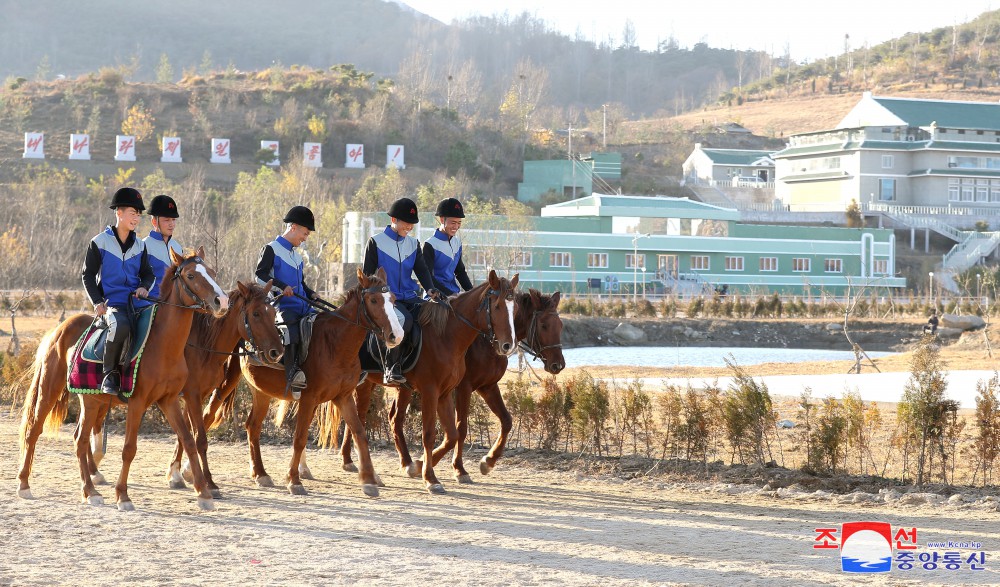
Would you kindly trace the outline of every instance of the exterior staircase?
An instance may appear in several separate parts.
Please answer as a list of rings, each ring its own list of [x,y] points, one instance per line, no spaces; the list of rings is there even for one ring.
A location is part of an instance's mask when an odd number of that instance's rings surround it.
[[[737,208],[736,204],[723,192],[716,187],[709,185],[689,181],[684,185],[690,189],[699,200],[705,203],[726,208]]]

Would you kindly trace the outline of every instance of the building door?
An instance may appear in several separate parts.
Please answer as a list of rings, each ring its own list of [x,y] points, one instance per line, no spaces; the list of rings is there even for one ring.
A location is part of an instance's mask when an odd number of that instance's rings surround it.
[[[677,279],[678,271],[678,255],[658,255],[658,261],[657,274],[660,279],[665,279],[668,277],[673,279]]]

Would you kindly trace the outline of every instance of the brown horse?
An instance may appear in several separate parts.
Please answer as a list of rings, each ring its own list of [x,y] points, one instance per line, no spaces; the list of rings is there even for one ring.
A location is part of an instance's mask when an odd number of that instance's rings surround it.
[[[258,361],[265,364],[275,364],[281,359],[283,352],[282,336],[275,323],[275,308],[267,302],[271,286],[270,280],[264,286],[237,284],[237,289],[230,293],[230,310],[221,319],[204,313],[195,318],[185,351],[185,360],[188,367],[188,377],[182,389],[187,420],[195,435],[196,444],[205,478],[213,497],[220,497],[220,490],[212,478],[207,459],[207,439],[206,426],[202,411],[204,399],[225,379],[226,361],[235,355],[233,349],[243,341]],[[169,487],[176,489],[185,489],[184,479],[193,480],[189,464],[182,477],[181,470],[183,446],[179,438],[167,475]]]
[[[418,319],[423,328],[423,344],[419,358],[414,368],[406,374],[407,383],[395,386],[397,395],[390,410],[395,445],[401,461],[401,468],[413,478],[421,474],[430,493],[440,494],[446,492],[434,474],[433,465],[454,446],[458,439],[455,417],[455,405],[451,392],[466,375],[467,362],[464,357],[474,341],[482,337],[487,348],[506,365],[506,358],[514,349],[514,324],[517,276],[508,281],[491,270],[488,281],[470,290],[447,298],[451,308],[443,304],[426,303],[421,306]],[[414,463],[411,459],[403,431],[406,411],[414,388],[419,391],[421,400],[423,459]],[[382,383],[381,373],[370,373],[358,387],[358,397],[370,397],[373,386]],[[436,425],[439,420],[444,434],[443,443],[435,451]]]
[[[213,510],[214,505],[197,458],[193,437],[185,424],[178,395],[187,377],[183,350],[191,328],[195,309],[206,310],[218,315],[225,311],[228,300],[201,261],[205,251],[201,247],[195,256],[183,257],[171,251],[172,266],[168,268],[161,284],[161,290],[165,295],[146,344],[132,396],[128,401],[122,469],[115,487],[119,510],[135,510],[126,490],[129,469],[136,452],[138,430],[143,414],[155,401],[182,442],[192,462],[199,507]],[[21,428],[22,458],[18,496],[31,499],[29,481],[36,442],[44,427],[56,428],[62,423],[68,410],[67,369],[72,347],[95,318],[81,314],[69,319],[43,338],[35,359],[31,389],[25,398]],[[90,472],[97,469],[91,448],[91,434],[97,422],[119,398],[104,394],[79,394],[81,411],[75,435],[76,450],[81,475],[83,501],[102,505],[103,498],[94,487]]]
[[[462,457],[467,434],[471,398],[474,391],[478,392],[501,422],[501,432],[491,449],[480,461],[480,472],[486,476],[501,458],[512,427],[512,418],[504,402],[498,383],[508,368],[507,357],[498,356],[484,338],[478,336],[465,355],[465,375],[456,388],[456,409],[458,425],[458,436],[453,463],[458,483],[471,483],[472,479],[464,468]],[[562,322],[558,314],[559,292],[546,296],[531,288],[528,293],[518,292],[518,309],[514,322],[517,343],[527,352],[542,360],[545,370],[555,376],[565,367],[561,346]],[[342,440],[341,451],[345,470],[355,470],[351,457],[351,440],[346,434]],[[357,400],[359,411],[365,413],[370,402],[370,385],[359,389]],[[442,444],[434,453],[435,466],[447,451]]]
[[[378,481],[371,461],[363,422],[358,414],[352,392],[362,375],[358,354],[368,332],[373,332],[391,348],[402,342],[403,330],[393,309],[394,297],[386,285],[384,270],[380,268],[374,276],[366,276],[358,270],[358,286],[348,292],[342,306],[335,311],[320,314],[315,321],[307,359],[301,366],[308,382],[298,401],[298,411],[293,439],[293,453],[287,477],[290,494],[306,495],[301,478],[312,478],[305,466],[304,452],[308,439],[308,434],[318,405],[332,401],[352,432],[359,449],[361,468],[359,476],[365,495],[378,496]],[[273,487],[273,482],[263,467],[259,444],[262,425],[272,399],[288,401],[285,372],[281,370],[250,365],[245,358],[241,361],[242,371],[253,393],[252,407],[246,421],[253,480],[261,487]],[[205,421],[210,424],[219,420],[222,413],[231,412],[239,373],[226,381],[208,408]]]

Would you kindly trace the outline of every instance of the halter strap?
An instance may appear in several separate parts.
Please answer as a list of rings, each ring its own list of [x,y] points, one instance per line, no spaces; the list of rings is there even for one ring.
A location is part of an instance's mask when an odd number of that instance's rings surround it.
[[[173,274],[173,286],[177,287],[178,283],[189,296],[198,302],[193,305],[186,305],[169,302],[164,299],[147,297],[143,298],[153,304],[170,306],[185,309],[200,310],[205,309],[209,306],[203,299],[192,291],[181,275],[181,269],[186,265],[190,263],[203,264],[203,260],[198,255],[184,260],[175,267]]]

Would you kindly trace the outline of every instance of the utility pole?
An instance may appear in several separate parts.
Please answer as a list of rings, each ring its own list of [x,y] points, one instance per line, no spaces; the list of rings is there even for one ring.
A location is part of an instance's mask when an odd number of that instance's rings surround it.
[[[602,104],[603,114],[603,121],[602,138],[603,150],[606,151],[607,149],[606,132],[607,104]]]
[[[569,158],[572,168],[572,199],[576,199],[576,167],[572,149],[572,126],[570,122],[568,129],[568,152]]]

